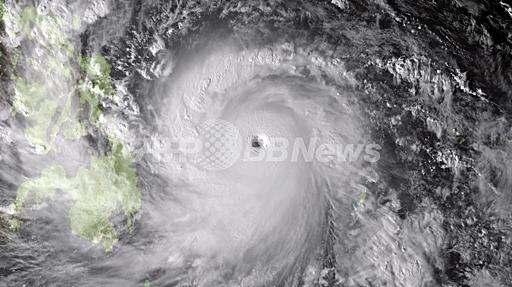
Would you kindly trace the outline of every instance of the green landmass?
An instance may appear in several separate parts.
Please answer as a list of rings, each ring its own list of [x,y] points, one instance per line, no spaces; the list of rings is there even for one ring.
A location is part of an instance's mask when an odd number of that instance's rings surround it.
[[[81,82],[80,89],[80,98],[81,104],[87,103],[89,106],[89,119],[92,123],[96,123],[102,111],[99,108],[100,98],[107,96],[112,96],[114,92],[110,75],[111,71],[111,67],[105,58],[100,55],[94,55],[90,57],[83,57],[80,61],[81,70],[86,74],[86,80]]]
[[[135,213],[141,208],[141,197],[138,188],[138,181],[136,173],[132,165],[132,158],[121,144],[115,144],[112,148],[112,155],[100,157],[92,157],[89,168],[81,167],[75,177],[69,177],[62,166],[55,164],[44,169],[38,178],[25,182],[19,187],[15,204],[15,213],[19,214],[29,203],[38,204],[45,200],[53,200],[57,191],[68,193],[73,201],[69,214],[70,227],[73,233],[96,244],[102,244],[106,251],[111,251],[118,239],[116,230],[110,219],[121,212],[127,218],[127,225],[131,227]]]
[[[49,152],[59,132],[63,132],[71,139],[76,139],[84,135],[83,128],[77,128],[79,124],[75,117],[71,117],[71,101],[73,86],[70,90],[49,89],[50,83],[33,77],[17,76],[15,80],[15,92],[13,98],[13,112],[22,114],[30,121],[25,133],[28,142],[35,148],[35,153],[44,154]],[[56,79],[56,84],[73,82],[73,73],[69,66],[73,65],[74,51],[73,42],[65,31],[65,24],[63,20],[57,17],[39,14],[35,7],[29,6],[22,10],[19,18],[21,35],[40,46],[46,48],[44,56],[24,54],[22,64],[37,73],[46,73]],[[57,58],[58,52],[62,52],[67,59],[65,60]],[[72,131],[66,131],[69,126]]]
[[[77,140],[86,135],[89,128],[98,128],[96,125],[101,115],[100,102],[102,97],[111,96],[115,93],[110,75],[112,67],[102,55],[82,56],[76,55],[72,38],[66,29],[70,29],[63,19],[53,16],[40,14],[34,6],[28,6],[23,9],[19,16],[20,33],[28,40],[44,48],[44,55],[39,57],[27,54],[18,55],[24,61],[15,61],[36,73],[52,75],[56,83],[49,83],[26,76],[15,76],[15,92],[13,96],[13,113],[24,115],[29,124],[24,133],[29,143],[35,147],[35,152],[42,155],[48,154],[58,135],[69,141]],[[19,186],[14,206],[14,216],[10,222],[12,227],[16,229],[22,224],[17,215],[21,214],[26,208],[45,201],[54,200],[59,191],[71,195],[72,204],[69,214],[69,223],[73,233],[95,244],[101,244],[107,252],[111,251],[118,240],[117,230],[111,220],[113,216],[121,214],[125,217],[128,227],[132,226],[134,216],[141,206],[141,197],[138,187],[138,180],[136,172],[132,165],[133,160],[128,150],[117,139],[109,138],[111,145],[111,154],[104,156],[91,155],[90,166],[81,167],[74,176],[69,176],[62,165],[57,162],[52,163],[42,170],[39,177],[26,181]],[[81,122],[77,119],[77,111],[86,109],[89,113],[88,120]],[[78,29],[81,20],[74,17],[71,29]],[[79,108],[73,107],[73,98],[78,94]],[[76,85],[78,77],[82,79]]]
[[[3,16],[5,12],[5,2],[4,0],[0,0],[0,22],[3,18]]]

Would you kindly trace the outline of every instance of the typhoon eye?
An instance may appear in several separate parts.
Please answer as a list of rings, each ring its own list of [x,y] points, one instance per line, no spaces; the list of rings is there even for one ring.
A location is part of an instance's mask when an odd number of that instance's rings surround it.
[[[263,134],[259,134],[252,137],[250,141],[251,147],[255,148],[256,149],[264,149],[268,147],[269,143],[269,139],[267,135]]]

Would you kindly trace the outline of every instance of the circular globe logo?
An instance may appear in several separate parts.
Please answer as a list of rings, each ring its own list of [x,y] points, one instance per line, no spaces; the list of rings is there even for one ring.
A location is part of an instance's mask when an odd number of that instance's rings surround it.
[[[193,157],[193,162],[200,167],[209,170],[215,171],[227,169],[233,165],[240,157],[242,147],[240,134],[237,128],[232,124],[223,120],[208,120],[198,127],[199,138],[202,148],[200,152]]]

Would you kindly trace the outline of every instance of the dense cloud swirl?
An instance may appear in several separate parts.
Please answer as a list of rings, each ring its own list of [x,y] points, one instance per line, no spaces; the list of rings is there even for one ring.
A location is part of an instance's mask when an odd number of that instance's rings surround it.
[[[511,5],[473,2],[405,3],[398,1],[100,1],[57,1],[1,2],[1,35],[0,188],[0,286],[343,286],[508,286],[511,282],[511,130]]]

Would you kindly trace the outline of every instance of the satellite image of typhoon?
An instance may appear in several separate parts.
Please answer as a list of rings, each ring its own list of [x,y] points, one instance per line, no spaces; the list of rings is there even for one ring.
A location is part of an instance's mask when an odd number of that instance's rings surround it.
[[[512,287],[512,0],[0,0],[0,287],[454,287]]]

